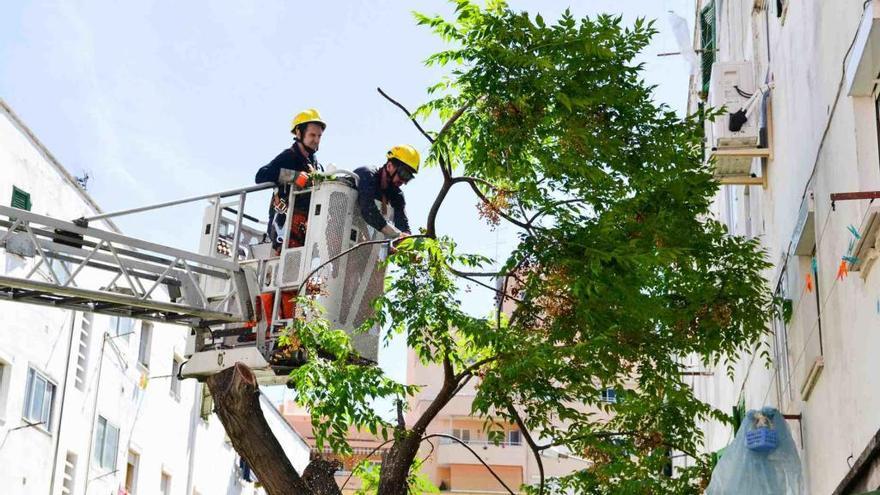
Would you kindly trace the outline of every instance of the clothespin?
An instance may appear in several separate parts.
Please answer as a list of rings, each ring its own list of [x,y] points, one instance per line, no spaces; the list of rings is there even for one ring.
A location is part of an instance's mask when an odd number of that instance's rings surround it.
[[[842,280],[847,276],[848,272],[847,265],[847,261],[842,259],[837,272],[837,277],[836,275],[837,280]]]
[[[849,243],[848,248],[846,253],[847,255],[851,255],[855,246],[855,239],[851,239]]]
[[[852,265],[858,264],[861,261],[855,256],[843,256],[842,259]]]
[[[847,227],[847,228],[856,239],[861,239],[861,237],[856,227],[851,224]]]
[[[815,257],[813,257],[811,261],[811,267],[813,274],[817,274],[818,272],[818,265],[817,261]]]
[[[138,386],[141,390],[145,390],[148,384],[149,380],[149,378],[146,372],[142,373],[138,382]]]
[[[811,273],[807,273],[806,276],[806,291],[808,292],[812,292],[813,288],[813,284],[812,275]]]

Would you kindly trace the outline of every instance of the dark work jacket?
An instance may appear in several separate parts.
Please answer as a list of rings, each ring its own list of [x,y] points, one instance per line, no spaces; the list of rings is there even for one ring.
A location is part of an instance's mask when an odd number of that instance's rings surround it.
[[[269,218],[267,231],[274,244],[281,235],[280,231],[286,220],[287,207],[282,205],[286,204],[290,192],[291,184],[285,183],[279,183],[281,169],[289,169],[298,172],[311,172],[315,170],[322,170],[316,159],[314,154],[304,155],[295,142],[292,147],[284,150],[269,163],[258,170],[255,177],[255,183],[274,182],[278,185],[269,204]],[[296,196],[294,203],[294,209],[309,212],[310,194],[306,193]]]
[[[381,230],[388,223],[374,202],[385,200],[394,209],[394,226],[402,232],[411,232],[405,210],[405,201],[402,191],[389,183],[387,189],[381,190],[380,171],[375,167],[361,167],[353,171],[359,176],[358,189],[358,201],[359,209],[366,223],[377,230]]]

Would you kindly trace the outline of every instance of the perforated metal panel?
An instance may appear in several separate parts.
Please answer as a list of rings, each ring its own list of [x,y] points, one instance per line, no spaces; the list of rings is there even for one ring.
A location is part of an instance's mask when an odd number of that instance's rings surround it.
[[[351,309],[361,285],[361,280],[364,280],[365,270],[368,261],[372,251],[370,247],[365,246],[355,250],[348,254],[347,267],[343,282],[343,291],[340,309],[339,322],[346,322],[351,321]],[[368,240],[366,224],[358,211],[354,216],[352,227],[359,233],[354,242],[362,242]]]
[[[280,285],[287,286],[299,283],[301,275],[302,255],[302,249],[296,249],[294,250],[288,250],[285,254],[283,264],[283,270]]]
[[[348,197],[345,193],[336,191],[330,194],[330,204],[328,210],[328,223],[325,233],[328,253],[326,253],[328,259],[339,254],[342,250],[342,245],[345,233],[346,216],[349,216],[349,204]],[[338,277],[339,263],[332,263],[332,277]]]

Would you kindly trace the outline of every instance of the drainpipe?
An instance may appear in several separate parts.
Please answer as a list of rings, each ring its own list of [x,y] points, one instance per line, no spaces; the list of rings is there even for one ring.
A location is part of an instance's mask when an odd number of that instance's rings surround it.
[[[63,378],[58,421],[58,428],[55,437],[54,453],[50,481],[50,486],[49,495],[53,495],[55,491],[55,483],[59,457],[61,433],[62,433],[65,404],[66,393],[68,386],[68,377],[71,364],[72,347],[74,339],[74,332],[77,312],[71,310],[70,327],[70,332],[65,363],[65,369]]]

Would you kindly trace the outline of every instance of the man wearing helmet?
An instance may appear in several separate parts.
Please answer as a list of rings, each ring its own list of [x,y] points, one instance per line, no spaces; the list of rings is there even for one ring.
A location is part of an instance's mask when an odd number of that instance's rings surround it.
[[[283,242],[284,228],[288,211],[288,201],[291,184],[300,188],[305,187],[309,174],[317,170],[322,170],[315,157],[326,124],[315,109],[309,109],[297,114],[292,121],[291,132],[294,136],[294,144],[289,148],[284,150],[268,164],[259,169],[255,178],[256,183],[273,182],[279,185],[270,201],[267,234],[276,252],[279,252]],[[289,247],[303,246],[311,194],[306,193],[296,196],[291,214],[291,234],[289,240]]]
[[[410,228],[405,210],[405,202],[403,194],[400,188],[414,178],[419,169],[420,161],[419,153],[411,145],[399,145],[393,147],[387,154],[387,161],[383,166],[377,169],[373,167],[360,167],[353,172],[359,176],[358,187],[358,204],[362,215],[367,224],[391,238],[395,238],[410,234]],[[388,222],[385,218],[388,204],[394,209],[393,224]],[[377,201],[381,205],[381,209],[376,205]]]

